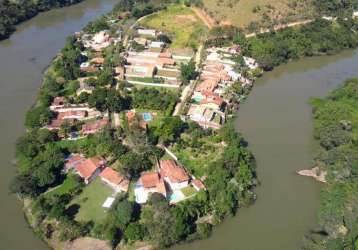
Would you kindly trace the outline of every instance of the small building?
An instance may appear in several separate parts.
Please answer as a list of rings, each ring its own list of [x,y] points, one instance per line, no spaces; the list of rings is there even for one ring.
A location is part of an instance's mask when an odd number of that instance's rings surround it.
[[[72,154],[67,158],[65,159],[64,172],[66,173],[73,169],[75,169],[77,166],[78,165],[86,160],[86,159],[83,155],[79,154]]]
[[[161,49],[165,47],[165,43],[161,41],[153,41],[149,44],[149,48]]]
[[[84,181],[87,185],[88,184],[98,176],[101,171],[105,166],[105,161],[102,157],[98,156],[90,158],[89,158],[82,162],[77,165],[74,170]]]
[[[98,132],[106,126],[109,122],[110,121],[106,118],[102,118],[104,119],[97,120],[83,124],[82,126],[82,130],[81,131],[83,135],[85,135],[94,134]]]
[[[183,167],[179,166],[174,160],[161,160],[160,163],[160,174],[163,179],[168,183],[172,191],[176,190],[181,189],[188,186],[189,182],[189,176],[186,172]]]
[[[96,58],[92,58],[90,61],[91,64],[97,66],[102,66],[104,64],[105,60],[103,57],[94,57]]]
[[[51,110],[57,110],[55,109],[63,107],[66,103],[66,98],[64,97],[55,97],[50,107]]]
[[[117,192],[127,192],[128,190],[129,184],[129,180],[128,180],[121,175],[116,171],[111,168],[107,167],[105,167],[103,171],[99,175],[102,181],[108,185]]]
[[[142,172],[141,175],[136,184],[134,191],[136,199],[136,202],[140,204],[146,203],[148,199],[150,194],[154,193],[158,193],[162,194],[166,199],[167,195],[167,192],[165,184],[163,178],[160,177],[159,173],[155,172]]]
[[[144,36],[148,36],[155,37],[157,34],[156,30],[152,29],[138,29],[137,31],[138,35]]]
[[[143,46],[147,46],[148,42],[149,41],[145,38],[141,37],[137,37],[133,39],[135,42]]]
[[[151,64],[137,64],[135,65],[127,65],[125,66],[126,72],[126,76],[133,77],[153,77],[155,74],[156,70],[156,66]]]
[[[107,197],[107,198],[103,204],[102,205],[103,208],[111,208],[111,207],[113,204],[115,200],[115,198],[111,197]]]
[[[205,187],[205,186],[201,180],[197,179],[193,179],[191,183],[192,183],[193,187],[198,191],[207,189]]]

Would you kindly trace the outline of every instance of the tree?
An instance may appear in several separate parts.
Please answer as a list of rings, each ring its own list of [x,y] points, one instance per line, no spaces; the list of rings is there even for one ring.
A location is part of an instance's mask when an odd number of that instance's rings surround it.
[[[134,213],[134,204],[131,202],[127,200],[123,200],[118,203],[116,210],[116,214],[117,220],[121,227],[121,228],[125,228],[131,221],[133,217]]]
[[[157,39],[162,42],[167,43],[165,44],[170,44],[172,42],[170,38],[166,35],[165,34],[161,34],[159,35],[158,35]]]
[[[43,106],[32,107],[26,114],[25,119],[25,126],[29,128],[38,128],[43,126],[47,124],[54,118],[54,114],[50,109]]]
[[[148,159],[143,157],[143,156],[133,152],[127,152],[127,153],[121,156],[120,159],[120,166],[119,170],[123,175],[128,176],[134,178],[138,177],[140,173],[149,167],[150,167],[148,160]]]
[[[157,127],[155,132],[158,137],[165,143],[169,143],[175,141],[180,135],[187,127],[187,124],[182,121],[179,117],[167,117],[163,118],[158,127]]]
[[[97,78],[97,82],[100,86],[104,86],[111,85],[114,83],[113,71],[111,69],[107,68],[98,73]]]
[[[192,59],[190,62],[186,64],[182,63],[180,66],[181,76],[180,76],[183,83],[186,84],[190,82],[188,81],[195,79],[197,75],[195,63]]]
[[[137,223],[132,223],[128,225],[124,232],[124,235],[127,240],[132,241],[137,241],[142,240],[144,236],[144,232],[142,227],[141,224]]]
[[[107,90],[102,88],[96,88],[89,97],[88,99],[88,103],[90,107],[94,107],[100,111],[103,112],[107,109]]]

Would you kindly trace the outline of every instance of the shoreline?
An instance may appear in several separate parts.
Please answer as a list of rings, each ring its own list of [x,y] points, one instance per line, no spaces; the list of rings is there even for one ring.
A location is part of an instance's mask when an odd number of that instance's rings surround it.
[[[322,178],[321,175],[316,175],[316,172],[314,175],[313,170],[308,170],[308,173],[307,171],[305,172],[298,171],[301,172],[301,175],[310,176],[314,178],[317,178],[318,180],[322,179],[320,180],[325,180],[320,178]],[[51,67],[52,63],[51,61],[51,63],[48,67],[48,68]],[[248,96],[251,94],[249,93],[246,95]],[[49,243],[46,241],[45,241],[45,242]],[[237,110],[236,112],[238,112]],[[251,89],[250,90],[251,92]],[[235,115],[234,116],[235,118]]]

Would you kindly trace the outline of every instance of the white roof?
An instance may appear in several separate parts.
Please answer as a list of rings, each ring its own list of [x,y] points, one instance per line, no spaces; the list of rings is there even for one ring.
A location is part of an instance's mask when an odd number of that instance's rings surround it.
[[[152,41],[150,45],[150,47],[155,48],[160,48],[164,46],[164,42],[158,41]]]
[[[103,204],[102,207],[106,208],[110,208],[115,200],[113,197],[107,197],[107,198]]]

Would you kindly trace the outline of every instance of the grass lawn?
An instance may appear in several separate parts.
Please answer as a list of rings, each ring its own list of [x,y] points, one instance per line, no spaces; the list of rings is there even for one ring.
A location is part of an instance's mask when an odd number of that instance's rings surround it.
[[[197,192],[195,188],[191,186],[187,186],[189,187],[186,187],[182,189],[181,190],[182,193],[187,197],[188,197],[195,194]]]
[[[294,1],[290,0],[242,0],[238,1],[226,0],[202,0],[206,8],[206,11],[218,21],[228,21],[235,25],[243,28],[247,26],[250,22],[255,21],[259,21],[262,17],[263,13],[266,12],[271,16],[276,19],[281,19],[289,16],[293,17],[294,15],[305,14],[311,9],[312,9],[308,0],[299,1],[303,4],[298,4],[298,7],[294,8],[288,5]],[[254,14],[254,8],[259,6],[259,10]]]
[[[184,48],[194,46],[198,46],[201,39],[203,39],[207,29],[203,23],[195,14],[191,9],[182,5],[171,5],[166,9],[154,14],[147,17],[140,21],[140,25],[150,28],[153,28],[162,31],[170,36],[172,40],[172,45],[171,43],[170,48]]]
[[[98,176],[95,180],[85,187],[80,195],[76,197],[72,200],[71,205],[76,204],[80,206],[78,213],[76,215],[76,220],[81,221],[88,221],[92,220],[96,223],[100,222],[105,218],[106,214],[106,210],[102,206],[107,197],[112,195],[113,190],[104,184],[102,182]]]
[[[58,195],[62,195],[68,193],[77,186],[76,176],[73,174],[68,174],[66,178],[62,184],[54,188],[45,194],[47,196]]]

